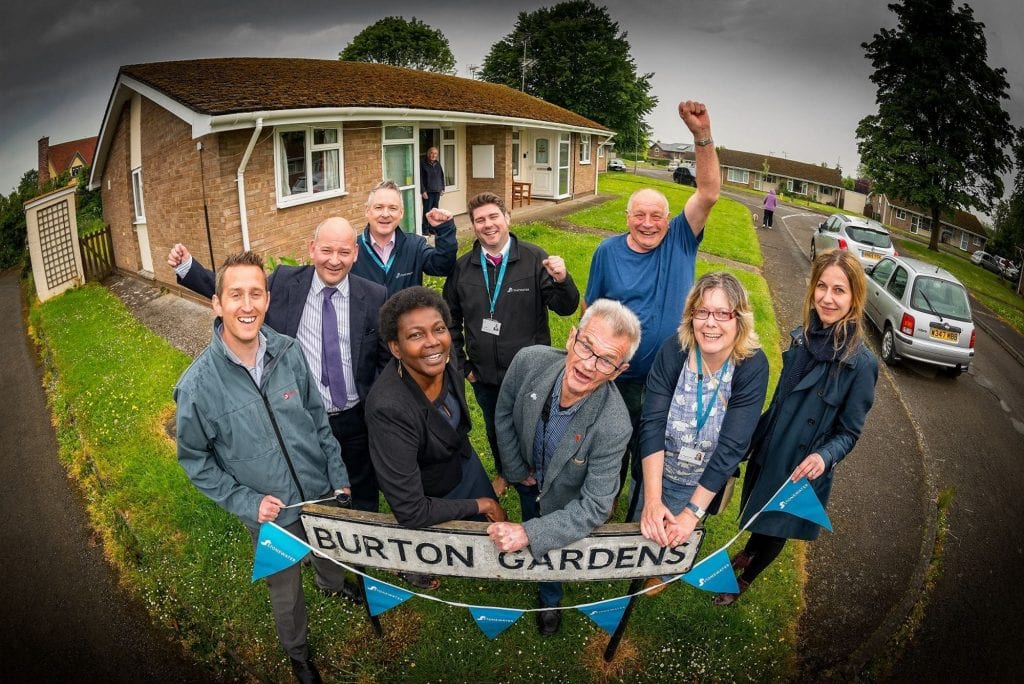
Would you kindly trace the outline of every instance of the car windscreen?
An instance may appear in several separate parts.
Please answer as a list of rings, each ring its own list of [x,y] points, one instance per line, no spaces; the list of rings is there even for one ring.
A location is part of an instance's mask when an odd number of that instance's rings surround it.
[[[846,234],[853,240],[860,243],[883,248],[889,248],[892,244],[889,235],[885,233],[861,227],[853,226],[846,226]]]
[[[962,320],[971,320],[971,316],[967,293],[961,285],[946,280],[925,276],[919,276],[914,283],[914,287],[910,302],[911,307],[919,311]]]

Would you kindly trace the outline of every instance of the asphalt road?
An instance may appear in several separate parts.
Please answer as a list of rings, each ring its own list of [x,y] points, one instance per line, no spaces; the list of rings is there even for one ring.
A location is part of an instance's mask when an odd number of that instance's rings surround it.
[[[208,682],[213,678],[186,659],[177,645],[153,627],[143,606],[127,597],[88,526],[84,502],[71,485],[56,455],[56,443],[33,351],[29,348],[21,313],[21,296],[15,270],[0,273],[0,347],[0,385],[8,389],[9,399],[0,402],[0,469],[3,473],[3,514],[0,518],[0,546],[3,550],[0,591],[3,618],[0,622],[0,680],[9,683],[34,682],[102,682],[106,683],[171,682],[182,684]]]

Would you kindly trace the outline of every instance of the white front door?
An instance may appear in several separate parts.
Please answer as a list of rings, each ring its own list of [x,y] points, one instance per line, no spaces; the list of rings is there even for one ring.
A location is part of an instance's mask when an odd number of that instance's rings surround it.
[[[532,195],[537,196],[552,196],[554,192],[554,165],[556,155],[551,134],[547,133],[542,133],[534,135],[533,142],[532,177]]]

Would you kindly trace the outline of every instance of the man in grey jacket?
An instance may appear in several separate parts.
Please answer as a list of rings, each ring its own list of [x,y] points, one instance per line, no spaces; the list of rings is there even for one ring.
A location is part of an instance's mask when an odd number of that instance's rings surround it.
[[[619,484],[618,474],[622,451],[631,434],[631,424],[625,404],[612,381],[625,370],[640,341],[640,322],[628,308],[613,300],[597,300],[587,309],[577,329],[571,330],[564,352],[545,346],[526,347],[515,356],[502,384],[498,399],[495,422],[504,471],[519,493],[524,523],[494,523],[487,532],[499,551],[512,553],[527,547],[538,561],[548,552],[584,538],[608,519]],[[562,587],[559,582],[541,582],[538,588],[540,610],[537,614],[540,633],[548,637],[559,630]]]
[[[333,437],[321,396],[296,340],[277,333],[263,324],[270,298],[262,258],[250,251],[228,257],[218,275],[212,303],[216,316],[211,343],[180,377],[173,394],[177,405],[177,452],[179,462],[199,491],[243,521],[256,545],[261,523],[273,521],[303,541],[307,538],[294,503],[350,494],[349,480],[337,440]],[[307,641],[307,615],[301,580],[300,563],[266,577],[279,640],[290,659],[298,682],[320,682],[320,676],[309,656]],[[317,584],[326,594],[343,593],[344,569],[325,559],[313,556]]]

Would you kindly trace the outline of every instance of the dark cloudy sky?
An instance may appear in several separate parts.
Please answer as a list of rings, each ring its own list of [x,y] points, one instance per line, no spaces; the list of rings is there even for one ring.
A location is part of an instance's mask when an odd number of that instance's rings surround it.
[[[16,185],[23,172],[36,166],[36,140],[47,135],[53,143],[96,135],[120,64],[220,56],[282,56],[333,59],[362,28],[385,15],[415,16],[446,33],[458,63],[458,75],[469,76],[469,66],[481,64],[491,45],[511,31],[519,13],[555,3],[478,0],[474,2],[347,2],[343,0],[306,0],[300,3],[251,0],[241,2],[122,0],[17,0],[16,9],[5,8],[0,29],[0,191],[6,194]],[[884,2],[849,0],[612,0],[600,1],[627,34],[640,72],[653,72],[653,92],[661,101],[650,120],[656,140],[687,143],[690,137],[674,112],[679,99],[701,99],[709,105],[716,143],[730,148],[778,155],[813,163],[841,164],[846,175],[854,174],[858,160],[853,130],[860,118],[875,111],[869,64],[860,46],[882,27],[894,27],[895,21]],[[1017,126],[1024,126],[1024,13],[1019,0],[972,0],[976,18],[986,23],[989,65],[1007,67],[1012,99],[1004,105]]]

